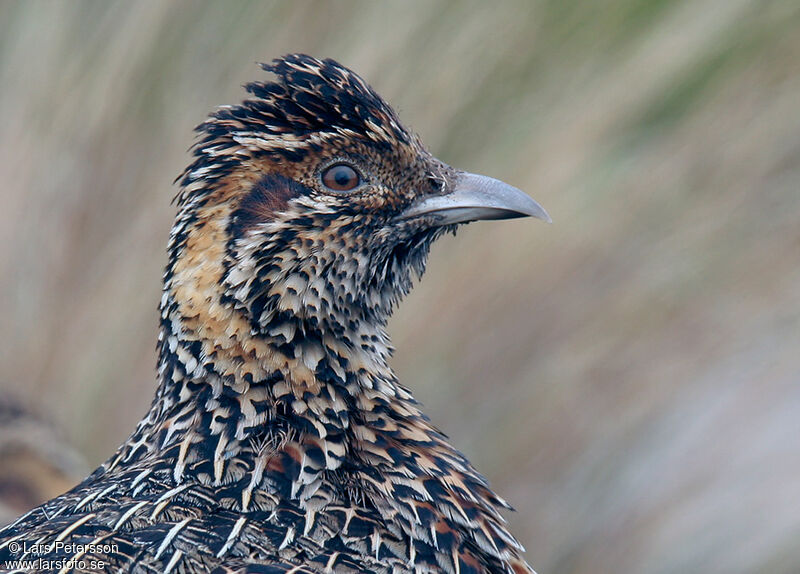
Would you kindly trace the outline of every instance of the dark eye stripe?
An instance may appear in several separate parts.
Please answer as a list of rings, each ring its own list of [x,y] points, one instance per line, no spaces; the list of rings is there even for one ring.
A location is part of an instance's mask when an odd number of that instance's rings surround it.
[[[359,186],[361,182],[361,178],[358,172],[351,166],[343,163],[339,163],[326,168],[322,175],[322,181],[325,186],[333,191],[342,192],[350,191]]]
[[[310,194],[310,190],[306,187],[291,179],[275,174],[268,174],[259,180],[242,198],[237,208],[232,214],[229,230],[231,237],[240,237],[249,229],[255,225],[274,218],[274,213],[286,209],[291,199],[304,195]]]

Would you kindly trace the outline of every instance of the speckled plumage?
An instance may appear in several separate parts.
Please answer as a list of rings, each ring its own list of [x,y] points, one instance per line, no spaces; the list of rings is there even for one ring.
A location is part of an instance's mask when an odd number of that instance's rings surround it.
[[[361,78],[333,61],[292,54],[265,67],[275,80],[246,86],[252,97],[238,106],[220,108],[200,128],[193,161],[181,177],[162,298],[157,392],[150,410],[118,452],[76,488],[27,514],[0,533],[0,559],[8,559],[10,542],[51,543],[56,540],[114,546],[88,549],[79,558],[104,560],[111,571],[154,572],[530,572],[499,511],[509,507],[427,419],[409,391],[398,382],[388,363],[392,350],[384,327],[393,309],[422,272],[431,242],[455,226],[438,224],[435,214],[403,219],[397,215],[421,197],[448,193],[459,173],[432,157],[389,107]],[[330,192],[320,181],[321,171],[343,159],[357,167],[365,181],[349,194]]]

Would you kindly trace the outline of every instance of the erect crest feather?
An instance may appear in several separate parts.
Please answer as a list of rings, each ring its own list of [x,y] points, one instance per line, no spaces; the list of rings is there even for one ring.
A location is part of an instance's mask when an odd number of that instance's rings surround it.
[[[179,206],[184,206],[190,198],[201,195],[248,157],[271,156],[292,162],[304,160],[309,152],[318,152],[333,139],[343,138],[351,142],[360,141],[384,151],[410,146],[422,149],[418,138],[402,126],[394,110],[356,73],[330,59],[322,60],[301,54],[292,54],[262,65],[263,69],[275,75],[274,81],[248,83],[244,88],[253,96],[238,105],[220,107],[203,123],[195,129],[200,135],[192,149],[194,160],[179,178],[182,188],[176,199]]]
[[[263,69],[276,75],[278,81],[265,83],[255,82],[247,85],[246,89],[258,99],[247,102],[249,109],[259,115],[262,125],[271,133],[289,133],[299,136],[315,132],[341,131],[365,137],[378,145],[388,146],[400,143],[408,144],[413,138],[401,124],[394,111],[359,75],[330,59],[321,60],[302,54],[292,54],[263,65]]]

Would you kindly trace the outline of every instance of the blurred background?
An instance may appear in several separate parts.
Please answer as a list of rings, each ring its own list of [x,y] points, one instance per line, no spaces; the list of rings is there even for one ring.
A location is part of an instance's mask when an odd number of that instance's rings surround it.
[[[131,432],[153,394],[157,313],[165,245],[174,212],[172,181],[187,162],[193,129],[215,105],[240,102],[243,82],[265,77],[256,64],[294,50],[337,59],[366,77],[442,160],[459,167],[503,179],[529,192],[547,208],[556,223],[521,221],[474,224],[435,246],[428,274],[390,324],[397,350],[394,366],[434,421],[518,509],[509,519],[539,574],[800,572],[800,3],[790,0],[562,0],[502,2],[203,2],[5,1],[0,10],[0,385],[48,415],[93,466],[106,458]]]

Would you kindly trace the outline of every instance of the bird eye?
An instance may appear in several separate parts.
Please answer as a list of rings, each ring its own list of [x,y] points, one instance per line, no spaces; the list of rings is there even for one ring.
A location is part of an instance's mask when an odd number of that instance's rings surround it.
[[[322,181],[325,186],[333,191],[342,192],[350,191],[356,188],[361,182],[361,178],[359,174],[355,169],[348,165],[343,163],[339,163],[328,167],[322,174]]]

